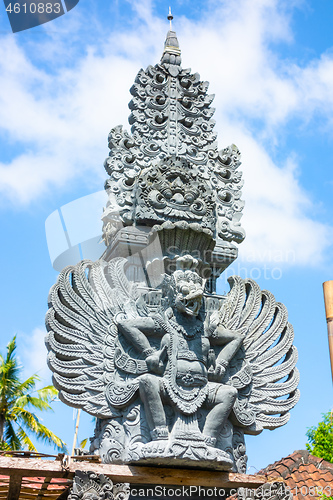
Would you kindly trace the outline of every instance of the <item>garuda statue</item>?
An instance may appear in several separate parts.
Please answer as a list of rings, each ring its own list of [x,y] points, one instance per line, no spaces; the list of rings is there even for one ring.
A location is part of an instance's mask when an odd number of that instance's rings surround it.
[[[161,63],[139,71],[131,91],[133,97],[130,103],[132,135],[119,126],[111,130],[109,137],[110,154],[104,165],[109,176],[105,186],[109,199],[102,217],[106,250],[97,262],[84,261],[64,269],[50,292],[46,343],[49,351],[48,360],[61,400],[71,406],[83,409],[97,418],[95,434],[91,441],[90,453],[100,454],[103,463],[133,463],[194,466],[246,472],[246,454],[244,434],[258,434],[264,429],[275,429],[289,420],[289,411],[298,401],[298,372],[295,367],[297,352],[293,345],[293,329],[288,321],[286,308],[251,279],[229,277],[230,291],[225,297],[216,293],[216,279],[237,257],[237,245],[246,237],[240,223],[242,207],[241,192],[240,153],[234,145],[219,151],[214,130],[212,95],[207,94],[208,83],[200,81],[199,75],[181,67],[180,51],[175,31],[168,31]]]

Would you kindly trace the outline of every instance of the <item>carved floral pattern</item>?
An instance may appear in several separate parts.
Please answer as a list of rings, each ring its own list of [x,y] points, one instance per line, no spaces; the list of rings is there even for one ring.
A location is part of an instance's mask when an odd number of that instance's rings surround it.
[[[74,477],[73,485],[68,497],[69,500],[128,500],[130,493],[130,487],[128,483],[119,483],[114,485],[110,479],[102,474],[97,474],[90,471],[86,472],[77,470]]]

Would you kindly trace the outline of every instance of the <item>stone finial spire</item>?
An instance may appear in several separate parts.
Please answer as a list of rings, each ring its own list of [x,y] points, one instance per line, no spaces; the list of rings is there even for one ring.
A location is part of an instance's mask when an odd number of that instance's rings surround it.
[[[171,12],[171,8],[169,5],[169,14],[167,18],[169,20],[170,24],[170,31],[172,31],[172,24],[173,16]]]
[[[169,6],[169,14],[167,18],[170,22],[170,29],[167,34],[166,40],[164,45],[164,49],[161,61],[161,64],[169,64],[179,66],[181,65],[181,50],[180,50],[176,32],[172,30],[172,23],[173,17],[171,13],[171,9]]]

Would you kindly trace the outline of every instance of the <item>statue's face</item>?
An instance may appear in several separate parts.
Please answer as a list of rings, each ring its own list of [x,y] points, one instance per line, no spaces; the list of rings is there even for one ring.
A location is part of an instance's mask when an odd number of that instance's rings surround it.
[[[195,272],[188,271],[184,274],[184,278],[178,281],[177,286],[177,291],[175,299],[175,306],[178,311],[182,313],[186,314],[190,316],[197,316],[201,307],[202,300],[204,288],[203,280]]]

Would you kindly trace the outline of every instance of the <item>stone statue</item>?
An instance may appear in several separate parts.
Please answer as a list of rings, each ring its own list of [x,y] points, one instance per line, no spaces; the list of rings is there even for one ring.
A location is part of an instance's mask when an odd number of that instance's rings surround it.
[[[219,432],[223,426],[236,400],[237,390],[229,385],[222,384],[221,381],[229,362],[242,343],[243,335],[237,331],[228,330],[219,325],[204,325],[202,318],[198,318],[204,291],[204,283],[194,270],[187,268],[196,264],[190,256],[177,258],[177,268],[168,283],[169,308],[144,318],[140,317],[132,320],[123,320],[118,323],[119,332],[124,335],[137,351],[145,356],[148,370],[147,374],[139,376],[139,392],[144,405],[146,416],[152,439],[167,440],[169,436],[163,402],[174,404],[179,411],[185,415],[192,415],[205,403],[212,410],[208,413],[202,433],[206,442],[211,445],[215,445]],[[156,335],[161,337],[160,350],[151,347],[147,337]],[[216,361],[213,346],[223,346]]]
[[[50,292],[46,344],[49,350],[48,361],[60,399],[69,405],[80,408],[97,417],[95,434],[91,441],[90,453],[100,454],[103,463],[133,463],[194,466],[246,472],[246,455],[244,434],[255,434],[284,425],[289,420],[289,411],[298,401],[297,351],[293,346],[293,330],[287,319],[287,309],[252,280],[234,276],[228,279],[231,290],[225,297],[216,293],[215,283],[218,276],[237,256],[237,246],[246,236],[239,223],[243,203],[240,199],[241,175],[237,170],[240,163],[238,150],[235,145],[218,152],[210,105],[214,96],[207,95],[208,84],[180,66],[180,51],[175,33],[169,30],[161,64],[140,71],[132,88],[131,114],[132,136],[117,126],[109,135],[110,155],[105,164],[109,177],[106,184],[109,200],[103,215],[103,237],[107,247],[101,258],[96,262],[84,261],[64,269]]]

